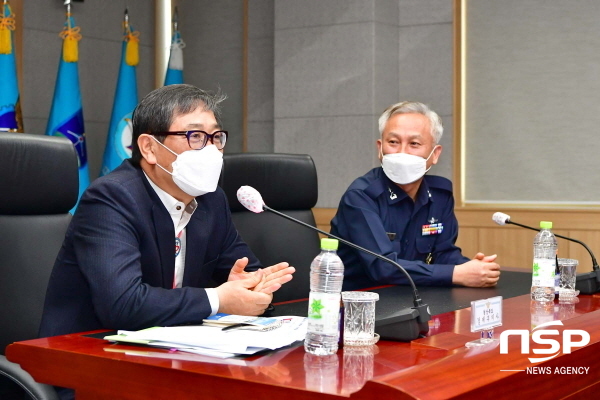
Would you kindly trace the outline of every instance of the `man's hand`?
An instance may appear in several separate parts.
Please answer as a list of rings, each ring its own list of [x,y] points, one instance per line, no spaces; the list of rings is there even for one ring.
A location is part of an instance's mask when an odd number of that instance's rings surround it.
[[[272,294],[251,290],[265,279],[265,275],[262,269],[252,273],[248,273],[245,278],[240,278],[226,282],[216,288],[219,299],[219,308],[218,312],[230,314],[245,315],[258,315],[262,314],[272,301]]]
[[[500,276],[500,266],[495,262],[497,255],[486,256],[482,253],[477,253],[472,260],[460,265],[455,266],[452,279],[453,284],[471,287],[487,287],[496,285]]]
[[[290,267],[286,261],[272,266],[258,270],[262,272],[263,276],[259,283],[252,288],[252,290],[268,294],[271,294],[280,288],[284,284],[288,282],[292,279],[292,275],[295,271],[295,267]],[[234,281],[248,278],[259,272],[246,272],[244,270],[248,263],[248,258],[245,257],[237,260],[231,270],[228,281]]]
[[[270,294],[278,290],[284,284],[292,280],[295,268],[290,266],[286,261],[263,269],[264,279],[252,290]]]
[[[249,261],[247,257],[242,258],[237,260],[230,271],[229,278],[228,276],[228,281],[231,281],[248,278],[252,274],[245,271],[245,267],[246,267]]]

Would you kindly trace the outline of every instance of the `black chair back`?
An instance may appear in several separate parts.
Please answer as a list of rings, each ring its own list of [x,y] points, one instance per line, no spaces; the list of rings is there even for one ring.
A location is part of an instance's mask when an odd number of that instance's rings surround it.
[[[78,158],[71,142],[65,138],[19,133],[0,133],[0,275],[0,354],[4,355],[6,346],[13,342],[36,338],[41,319],[48,280],[71,218],[69,212],[76,203],[78,195]],[[54,398],[50,387],[36,384],[26,373],[0,355],[0,377],[5,376],[26,390],[32,398],[41,399]],[[5,394],[1,389],[8,385],[7,381],[0,380],[0,393]]]
[[[274,294],[274,302],[278,302],[304,298],[308,297],[310,286],[309,278],[311,262],[320,251],[319,236],[317,232],[269,212],[256,214],[246,210],[237,199],[237,190],[244,185],[251,186],[258,190],[268,206],[315,227],[315,220],[311,209],[316,205],[318,194],[317,174],[313,160],[309,155],[272,153],[225,154],[221,185],[227,196],[234,223],[241,236],[265,267],[285,260],[297,269],[293,279]]]

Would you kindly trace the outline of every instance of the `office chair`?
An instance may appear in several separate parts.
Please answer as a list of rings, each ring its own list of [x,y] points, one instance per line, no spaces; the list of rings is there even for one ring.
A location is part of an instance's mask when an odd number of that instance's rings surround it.
[[[313,160],[309,155],[268,153],[241,153],[239,154],[225,154],[221,185],[227,196],[234,224],[243,239],[265,267],[286,261],[296,268],[293,280],[274,293],[273,302],[277,302],[307,298],[310,290],[309,275],[311,262],[320,251],[320,240],[317,232],[272,213],[266,212],[256,214],[246,210],[239,202],[236,195],[239,187],[244,185],[251,186],[258,190],[268,206],[315,227],[315,221],[311,208],[315,206],[318,197],[317,174]]]
[[[49,400],[58,399],[53,387],[35,382],[32,377],[17,364],[10,362],[4,357],[6,346],[13,342],[37,338],[48,280],[70,220],[69,210],[76,204],[78,193],[78,159],[72,143],[65,138],[19,133],[0,133],[0,376],[0,399],[24,399],[24,392],[32,399]]]

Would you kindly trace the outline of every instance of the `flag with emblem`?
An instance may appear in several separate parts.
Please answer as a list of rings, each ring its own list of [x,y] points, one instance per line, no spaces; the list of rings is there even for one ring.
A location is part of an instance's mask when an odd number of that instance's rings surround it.
[[[12,11],[8,1],[4,1],[0,18],[0,80],[1,84],[0,91],[0,131],[17,132],[23,132],[22,117],[20,107],[15,51],[13,36],[16,26],[15,16]]]
[[[108,134],[101,171],[101,175],[105,175],[121,164],[123,160],[131,157],[132,135],[132,113],[138,102],[136,70],[139,60],[139,32],[135,31],[129,21],[129,16],[126,8],[123,26],[123,38],[119,71]]]
[[[172,23],[173,25],[173,31],[170,51],[170,55],[165,78],[164,85],[179,84],[184,83],[183,72],[183,49],[185,46],[178,28],[178,16],[177,7],[175,7],[174,15]]]
[[[60,36],[63,41],[53,99],[45,135],[66,137],[72,142],[77,152],[79,164],[79,198],[89,184],[88,156],[86,148],[84,122],[79,84],[78,65],[78,43],[81,38],[80,30],[71,14],[69,5],[65,24]]]

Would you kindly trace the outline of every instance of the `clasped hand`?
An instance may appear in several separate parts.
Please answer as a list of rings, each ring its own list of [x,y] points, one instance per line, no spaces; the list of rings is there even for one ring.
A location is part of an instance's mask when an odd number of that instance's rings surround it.
[[[246,272],[245,269],[248,263],[248,258],[245,257],[236,261],[229,274],[228,281],[234,281],[244,279],[251,279],[251,282],[258,282],[255,286],[251,288],[254,291],[271,294],[279,289],[284,283],[288,282],[292,279],[292,275],[295,271],[295,268],[290,266],[287,262],[282,262],[275,265],[252,272]]]
[[[456,265],[453,274],[452,281],[455,284],[471,287],[488,287],[497,285],[500,275],[500,265],[495,262],[497,256],[495,255],[486,256],[482,253],[477,253],[473,259],[463,264]]]
[[[219,312],[243,315],[261,315],[272,301],[273,293],[283,285],[291,280],[295,269],[285,262],[280,263],[266,268],[251,272],[244,271],[249,259],[245,257],[236,261],[230,272],[227,282],[217,287],[217,292],[219,296]]]

